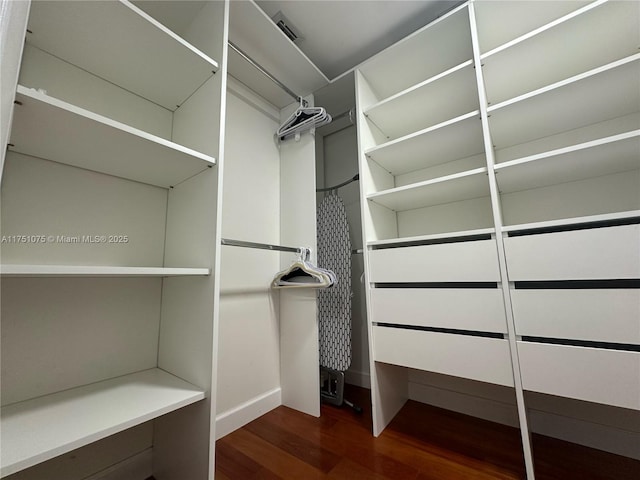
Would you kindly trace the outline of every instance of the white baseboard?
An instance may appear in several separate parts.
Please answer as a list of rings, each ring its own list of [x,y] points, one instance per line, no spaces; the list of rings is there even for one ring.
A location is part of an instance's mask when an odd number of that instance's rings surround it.
[[[598,423],[599,419],[594,417],[595,421],[589,421],[584,418],[575,418],[567,415],[535,408],[528,408],[530,430],[536,433],[597,449],[632,458],[640,459],[640,452],[637,447],[640,443],[640,432],[615,426]],[[440,388],[436,386],[409,382],[409,398],[416,401],[514,427],[519,427],[515,398],[513,404],[463,392]],[[559,402],[568,403],[570,399],[555,399]],[[547,403],[551,405],[554,399],[550,398]],[[599,408],[596,404],[591,408]]]
[[[140,480],[148,478],[152,475],[152,466],[153,456],[152,449],[148,449],[140,453],[123,461],[111,466],[108,468],[89,477],[85,480]]]
[[[345,383],[358,386],[364,388],[371,389],[371,385],[370,374],[366,372],[362,372],[347,370],[345,373]]]
[[[278,387],[239,405],[216,416],[216,439],[219,439],[261,416],[279,406],[282,405],[282,399],[281,388]]]

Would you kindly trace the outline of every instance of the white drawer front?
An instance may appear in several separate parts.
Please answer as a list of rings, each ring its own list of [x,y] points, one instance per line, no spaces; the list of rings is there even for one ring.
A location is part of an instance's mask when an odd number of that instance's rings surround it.
[[[613,279],[640,278],[640,225],[611,227],[504,238],[508,271],[510,281],[541,280],[598,279]]]
[[[371,310],[373,322],[478,331],[507,333],[503,298],[501,289],[454,289],[374,288],[371,292]]]
[[[374,342],[374,357],[375,361],[397,365],[508,386],[513,386],[513,377],[508,344],[507,340],[394,328],[375,326],[373,330]]]
[[[369,254],[370,276],[370,282],[448,282],[479,281],[496,282],[500,281],[496,244],[494,240],[475,241],[374,250]]]
[[[518,342],[518,350],[523,386],[527,390],[627,408],[640,410],[640,352],[617,351],[583,347]]]
[[[619,289],[601,290],[512,290],[511,295],[517,335],[521,335],[632,344],[640,344],[640,289]]]

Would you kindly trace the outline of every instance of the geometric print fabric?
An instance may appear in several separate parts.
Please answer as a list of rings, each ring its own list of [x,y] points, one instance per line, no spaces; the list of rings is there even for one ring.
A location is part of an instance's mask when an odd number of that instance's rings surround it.
[[[334,370],[343,371],[347,370],[351,363],[351,246],[346,211],[342,200],[332,192],[323,199],[318,209],[317,216],[317,226],[318,246],[317,265],[322,268],[330,270],[336,274],[337,281],[332,287],[318,290],[318,309],[320,365]]]

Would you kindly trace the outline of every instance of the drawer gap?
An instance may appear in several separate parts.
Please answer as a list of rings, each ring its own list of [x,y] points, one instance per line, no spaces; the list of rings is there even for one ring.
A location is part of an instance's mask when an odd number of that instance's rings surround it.
[[[451,288],[460,289],[475,289],[498,288],[498,282],[379,282],[371,284],[375,288],[396,288],[400,289],[405,288],[430,288],[453,289]]]
[[[501,339],[504,339],[504,334],[500,333],[467,330],[443,328],[439,327],[418,326],[387,323],[380,323],[378,322],[373,324],[378,327],[393,328],[407,330],[421,331],[430,332],[450,334],[478,337]]]
[[[640,352],[640,345],[617,343],[579,340],[553,338],[529,336],[524,336],[521,338],[522,342],[537,343],[583,347],[613,350]]]
[[[527,290],[536,289],[636,289],[640,288],[640,279],[606,279],[604,280],[567,280],[545,281],[518,281],[514,282],[515,289]]]
[[[623,218],[581,223],[535,228],[525,230],[511,231],[507,233],[508,237],[513,237],[526,236],[551,233],[573,231],[601,228],[639,224],[640,222],[640,217],[633,217],[629,218]]]
[[[415,246],[433,245],[440,244],[462,243],[474,241],[489,240],[492,238],[491,234],[480,234],[461,237],[454,237],[429,239],[401,242],[391,244],[375,245],[370,246],[370,250],[378,250],[400,248]]]

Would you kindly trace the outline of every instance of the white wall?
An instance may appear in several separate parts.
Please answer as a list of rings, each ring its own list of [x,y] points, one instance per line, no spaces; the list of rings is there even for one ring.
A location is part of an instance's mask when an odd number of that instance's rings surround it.
[[[280,253],[272,251],[223,246],[222,250],[218,374],[217,414],[218,422],[228,420],[241,405],[248,407],[280,387],[280,367],[279,296],[270,289],[270,282],[280,269]],[[227,99],[222,234],[223,238],[278,244],[280,237],[280,155],[273,136],[279,125],[277,118],[280,112],[230,77]],[[217,433],[218,438],[229,431],[223,425]]]

